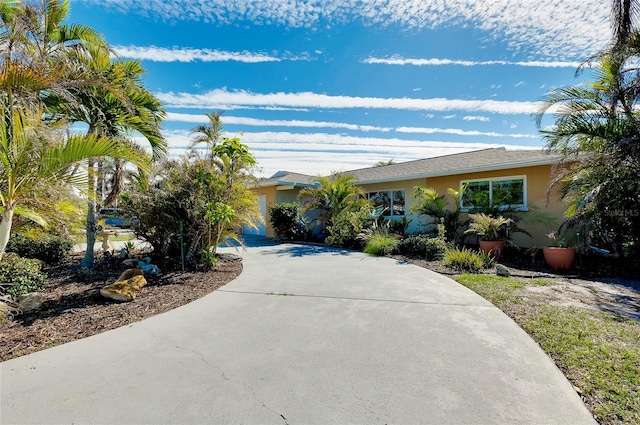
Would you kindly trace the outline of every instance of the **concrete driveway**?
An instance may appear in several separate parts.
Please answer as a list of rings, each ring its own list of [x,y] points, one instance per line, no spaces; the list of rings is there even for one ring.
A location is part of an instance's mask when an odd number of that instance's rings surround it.
[[[573,388],[546,355],[518,326],[491,304],[450,279],[415,266],[353,252],[312,246],[257,244],[240,254],[244,260],[243,275],[218,291],[188,305],[130,326],[1,363],[1,423],[121,423],[319,424],[338,423],[369,424],[595,424]]]

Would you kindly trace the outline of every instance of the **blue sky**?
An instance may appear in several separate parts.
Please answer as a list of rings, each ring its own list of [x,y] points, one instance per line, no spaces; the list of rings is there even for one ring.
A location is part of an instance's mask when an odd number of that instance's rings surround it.
[[[580,83],[590,75],[575,76],[576,67],[585,58],[604,46],[609,38],[609,1],[599,0],[309,0],[72,0],[69,21],[88,25],[101,32],[120,56],[141,60],[147,70],[145,85],[162,100],[168,113],[164,128],[171,155],[180,155],[189,144],[191,128],[207,121],[203,113],[222,110],[226,136],[238,136],[249,146],[260,164],[259,175],[268,176],[280,170],[317,174],[368,167],[379,161],[404,161],[488,147],[539,148],[544,146],[532,117],[544,93],[556,87]]]

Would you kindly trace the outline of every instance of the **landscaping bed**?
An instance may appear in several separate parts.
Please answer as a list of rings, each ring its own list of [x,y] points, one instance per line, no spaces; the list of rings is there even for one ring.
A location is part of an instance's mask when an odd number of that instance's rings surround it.
[[[135,300],[125,303],[118,303],[100,296],[99,289],[114,282],[127,266],[112,264],[103,259],[96,266],[91,277],[80,274],[77,267],[81,257],[72,258],[62,264],[47,270],[49,278],[43,291],[44,297],[43,305],[36,311],[18,316],[0,331],[0,361],[6,360],[100,333],[136,322],[143,319],[184,305],[214,291],[234,279],[241,273],[242,267],[241,258],[231,255],[223,255],[215,271],[193,271],[185,272],[168,269],[160,275],[147,277],[148,282]]]

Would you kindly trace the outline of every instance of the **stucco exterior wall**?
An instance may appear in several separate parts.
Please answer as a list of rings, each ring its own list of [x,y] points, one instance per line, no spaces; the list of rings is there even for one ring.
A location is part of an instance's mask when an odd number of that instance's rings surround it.
[[[290,202],[296,202],[300,189],[299,187],[285,190],[277,190],[277,186],[268,186],[266,187],[260,187],[255,190],[258,195],[262,194],[266,195],[266,204],[267,208],[266,217],[263,217],[266,225],[266,236],[271,238],[275,237],[275,233],[269,219],[271,207],[275,204]]]
[[[551,178],[552,165],[542,165],[538,166],[518,168],[505,170],[464,174],[430,178],[426,179],[426,186],[435,188],[440,194],[446,194],[452,208],[454,200],[447,192],[448,188],[459,188],[463,181],[468,180],[523,176],[526,178],[526,203],[529,208],[535,207],[547,212],[557,220],[553,226],[523,226],[533,236],[530,238],[523,234],[514,235],[513,241],[521,247],[537,246],[541,247],[548,245],[549,241],[545,235],[557,228],[563,219],[564,207],[560,201],[557,193],[553,193],[549,200],[550,204],[546,205],[546,191]]]
[[[551,195],[548,206],[546,202],[546,192],[551,176],[552,165],[535,166],[485,172],[459,174],[446,176],[407,180],[392,182],[360,185],[364,192],[370,192],[390,190],[405,190],[405,210],[410,221],[408,232],[416,232],[422,230],[427,221],[424,217],[409,213],[415,201],[414,187],[419,185],[434,188],[440,193],[445,195],[449,202],[449,208],[454,208],[453,199],[448,193],[448,188],[459,188],[462,182],[467,180],[488,179],[510,177],[525,177],[526,203],[529,208],[534,207],[547,212],[557,220],[553,226],[523,226],[532,234],[531,238],[521,234],[514,235],[513,241],[522,247],[537,246],[541,247],[548,245],[549,241],[546,234],[556,229],[563,219],[564,209],[556,193]],[[275,237],[274,232],[269,220],[269,210],[275,203],[295,202],[301,188],[296,188],[285,190],[276,190],[276,186],[256,188],[257,193],[266,195],[267,210],[266,225],[266,236]]]

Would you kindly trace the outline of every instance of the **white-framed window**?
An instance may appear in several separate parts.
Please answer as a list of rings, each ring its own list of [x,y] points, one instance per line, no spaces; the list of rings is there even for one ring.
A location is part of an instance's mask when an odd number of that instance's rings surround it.
[[[367,199],[371,202],[374,208],[383,207],[383,216],[388,217],[401,217],[405,216],[405,190],[384,190],[382,191],[377,191],[367,192],[366,195]]]
[[[461,207],[462,211],[469,211],[475,208],[492,207],[505,208],[513,208],[523,210],[527,209],[527,186],[526,176],[512,176],[508,177],[504,177],[483,179],[463,180],[459,183],[465,188],[460,199]]]

